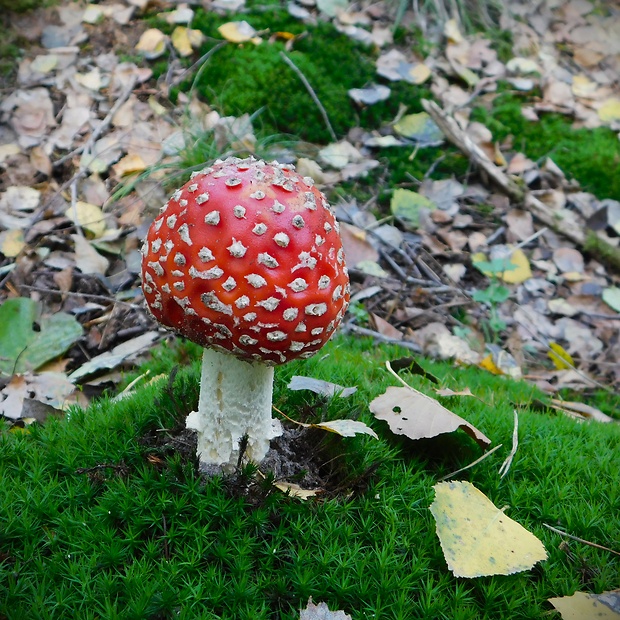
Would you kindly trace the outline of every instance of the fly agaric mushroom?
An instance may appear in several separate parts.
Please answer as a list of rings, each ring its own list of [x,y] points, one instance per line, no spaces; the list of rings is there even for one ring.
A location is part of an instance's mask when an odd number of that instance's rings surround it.
[[[247,436],[246,457],[255,462],[261,462],[275,433],[271,413],[274,366],[314,355],[333,334],[346,311],[349,300],[349,281],[337,222],[323,194],[314,187],[313,179],[295,174],[293,166],[248,159],[228,158],[191,175],[191,179],[172,195],[150,227],[142,251],[142,278],[144,295],[151,313],[160,323],[204,347],[198,411],[188,414],[187,426],[198,431],[198,451],[201,464],[234,467],[239,459],[239,441]]]

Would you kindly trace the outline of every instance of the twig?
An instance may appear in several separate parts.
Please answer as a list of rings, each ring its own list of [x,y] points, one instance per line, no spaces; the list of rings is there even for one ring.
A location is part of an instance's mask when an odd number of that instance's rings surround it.
[[[499,470],[501,480],[508,472],[510,468],[518,448],[518,414],[516,408],[514,411],[514,422],[512,444],[512,448],[509,454],[503,463]]]
[[[304,85],[313,100],[319,109],[329,132],[333,142],[337,142],[337,138],[326,111],[309,82],[300,70],[288,56],[284,52],[280,51],[280,55],[286,63],[298,76]]]
[[[555,533],[564,536],[581,543],[603,550],[612,553],[612,554],[620,556],[620,552],[614,550],[604,546],[586,540],[570,534],[554,527],[546,523],[543,523],[543,527],[544,526]]]
[[[499,186],[512,198],[518,202],[522,202],[524,198],[524,191],[496,165],[492,162],[484,152],[460,127],[455,119],[447,114],[433,101],[423,99],[422,104],[425,110],[449,140],[475,163]]]
[[[137,81],[137,77],[132,74],[129,81],[112,107],[106,116],[102,121],[95,129],[84,143],[69,153],[54,162],[53,166],[58,166],[77,155],[89,150],[94,144],[98,138],[109,126],[114,116],[123,104],[126,102],[133,91]]]
[[[451,478],[456,475],[476,465],[485,459],[497,450],[502,447],[503,444],[499,444],[471,463],[462,468],[444,476],[438,479],[438,481],[442,481]]]
[[[20,288],[24,288],[30,290],[43,293],[70,296],[81,297],[85,299],[89,299],[96,301],[104,302],[110,304],[115,304],[124,305],[132,309],[139,309],[141,305],[118,300],[111,296],[90,294],[72,291],[63,291],[56,289],[47,288],[28,285],[20,285]]]
[[[458,124],[456,120],[434,102],[422,99],[422,104],[425,110],[442,131],[448,140],[467,156],[473,164],[477,165],[507,196],[531,212],[539,221],[595,255],[602,261],[620,271],[620,251],[609,243],[601,231],[588,230],[584,223],[565,209],[556,211],[542,202],[526,187],[522,187],[491,160],[485,153]]]
[[[383,343],[397,345],[411,350],[417,353],[422,353],[421,347],[415,343],[408,341],[391,338],[372,330],[349,323],[344,326],[343,330],[346,332],[352,332],[360,335],[369,336]]]
[[[78,235],[84,238],[85,237],[84,232],[81,225],[79,215],[77,209],[77,177],[73,179],[73,180],[70,186],[71,204],[71,211],[73,218],[76,230]]]

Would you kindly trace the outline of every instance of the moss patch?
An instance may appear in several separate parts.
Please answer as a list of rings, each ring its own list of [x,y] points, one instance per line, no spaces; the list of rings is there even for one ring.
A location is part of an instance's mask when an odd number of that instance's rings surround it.
[[[620,199],[620,177],[617,172],[620,161],[620,142],[614,132],[607,128],[585,129],[573,129],[569,118],[556,114],[544,114],[539,122],[531,122],[523,117],[521,110],[526,100],[511,93],[504,93],[496,98],[490,111],[478,106],[472,113],[472,120],[477,120],[485,124],[492,132],[495,140],[502,140],[509,136],[513,136],[514,149],[522,151],[535,160],[549,155],[569,177],[574,177],[584,189],[591,192],[601,199],[608,198]]]
[[[165,380],[117,403],[104,401],[85,411],[21,432],[0,431],[0,618],[131,619],[296,620],[309,595],[357,618],[449,618],[453,620],[529,619],[543,617],[550,609],[544,600],[579,590],[599,592],[617,587],[618,558],[602,550],[572,542],[570,555],[561,550],[558,537],[541,524],[559,525],[574,535],[611,547],[620,537],[620,524],[617,520],[620,428],[611,425],[585,424],[521,408],[519,447],[509,474],[501,481],[497,472],[511,445],[514,403],[528,403],[537,393],[532,385],[503,379],[475,369],[458,369],[444,363],[420,362],[454,391],[469,385],[480,399],[450,398],[445,404],[505,447],[459,477],[473,483],[511,516],[543,540],[550,558],[530,571],[513,576],[458,580],[448,571],[428,508],[433,498],[432,485],[442,476],[470,462],[481,453],[471,439],[461,432],[440,441],[410,442],[394,436],[368,413],[368,402],[395,382],[384,370],[384,361],[406,353],[393,347],[377,348],[371,340],[341,338],[329,343],[318,358],[277,368],[274,404],[291,416],[306,419],[358,418],[373,426],[381,438],[358,437],[344,440],[331,436],[350,493],[302,503],[263,486],[250,502],[242,486],[232,486],[223,478],[202,479],[186,454],[169,440],[156,447],[145,444],[145,437],[168,435],[198,399],[197,348],[180,344],[160,350],[149,365],[152,370],[169,372],[173,364],[192,362],[171,385]],[[325,401],[311,394],[285,389],[293,373],[359,386],[352,398]],[[405,376],[418,390],[431,390],[420,377]]]
[[[199,11],[193,24],[209,37],[209,41],[200,52],[204,53],[221,37],[216,28],[224,22],[245,19],[258,31],[287,32],[297,35],[304,34],[287,54],[307,79],[324,107],[336,133],[341,137],[352,127],[361,126],[374,128],[391,119],[397,113],[399,104],[404,101],[414,111],[418,109],[421,96],[427,96],[429,91],[407,84],[392,85],[394,95],[386,102],[363,109],[357,108],[346,92],[351,88],[361,88],[376,80],[375,53],[341,34],[329,23],[320,23],[316,26],[306,26],[283,11],[276,8],[253,14],[223,17]],[[229,45],[219,51],[206,65],[195,85],[196,90],[209,102],[227,114],[236,115],[260,112],[256,124],[263,134],[277,133],[288,134],[315,143],[328,143],[330,136],[320,112],[298,75],[286,64],[280,53],[285,51],[285,44],[277,39],[272,43],[265,41],[260,45]],[[181,87],[188,88],[191,84],[187,83]]]

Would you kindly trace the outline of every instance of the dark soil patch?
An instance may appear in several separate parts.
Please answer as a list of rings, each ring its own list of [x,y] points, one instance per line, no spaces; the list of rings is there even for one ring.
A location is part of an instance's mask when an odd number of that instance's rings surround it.
[[[362,490],[365,485],[365,480],[375,470],[359,475],[348,470],[339,438],[319,430],[297,427],[284,427],[282,435],[272,440],[270,450],[259,466],[251,464],[238,468],[232,473],[225,472],[218,466],[206,467],[200,466],[196,453],[197,444],[195,431],[187,429],[181,421],[175,428],[149,430],[138,442],[144,447],[146,460],[154,466],[163,468],[174,459],[182,465],[190,465],[203,476],[205,482],[216,476],[222,476],[224,485],[234,497],[244,496],[251,504],[260,504],[266,495],[276,490],[275,483],[292,483],[305,490],[312,490],[329,497]]]

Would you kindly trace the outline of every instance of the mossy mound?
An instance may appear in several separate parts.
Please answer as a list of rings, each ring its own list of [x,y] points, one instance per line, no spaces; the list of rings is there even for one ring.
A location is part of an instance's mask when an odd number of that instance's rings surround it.
[[[380,439],[364,436],[342,439],[331,433],[317,434],[312,452],[324,467],[338,466],[339,475],[331,484],[340,491],[302,502],[250,477],[251,468],[235,478],[201,477],[177,431],[198,398],[200,349],[182,342],[157,348],[145,369],[171,377],[139,389],[133,396],[114,402],[103,400],[84,411],[12,432],[0,426],[0,618],[21,619],[128,620],[296,620],[310,596],[356,618],[481,620],[546,618],[550,611],[548,597],[609,590],[617,586],[618,560],[611,552],[573,542],[567,555],[560,538],[542,525],[547,522],[581,538],[611,547],[620,535],[617,511],[620,499],[617,425],[586,424],[520,407],[518,451],[505,478],[497,472],[512,443],[515,403],[528,403],[541,395],[535,387],[480,371],[421,359],[422,366],[455,392],[469,385],[478,398],[449,398],[445,404],[504,448],[457,477],[472,483],[544,542],[550,558],[524,573],[457,580],[447,568],[429,509],[436,481],[480,456],[479,447],[462,431],[433,440],[411,441],[395,436],[369,413],[368,402],[396,383],[383,367],[386,360],[409,353],[395,347],[377,347],[373,340],[340,337],[327,344],[322,355],[276,368],[274,405],[306,423],[337,419],[360,419],[374,428]],[[359,388],[350,398],[323,399],[304,390],[294,392],[285,387],[295,373]],[[402,377],[415,388],[432,394],[428,381],[406,372]],[[173,367],[184,365],[175,377]]]
[[[303,34],[295,43],[291,51],[286,51],[284,40],[265,41],[261,44],[229,45],[217,52],[208,62],[193,86],[204,99],[226,114],[235,115],[259,113],[255,126],[264,134],[289,134],[310,142],[324,144],[332,139],[319,109],[298,75],[280,55],[286,53],[309,83],[326,111],[334,130],[339,137],[344,136],[349,129],[358,126],[375,128],[392,119],[403,101],[413,112],[420,108],[420,98],[428,95],[427,91],[408,84],[391,85],[394,93],[388,101],[366,108],[358,108],[347,94],[348,89],[364,87],[376,80],[375,52],[338,32],[331,23],[320,23],[315,26],[305,25],[281,9],[271,8],[260,13],[222,17],[198,10],[193,26],[201,30],[209,39],[200,53],[206,53],[221,37],[217,30],[222,23],[244,19],[259,32]],[[186,90],[191,84],[187,82],[181,86]]]
[[[620,161],[620,142],[614,132],[607,128],[585,129],[574,129],[570,118],[557,114],[544,114],[538,122],[531,122],[522,115],[522,108],[527,102],[521,97],[516,96],[512,93],[503,93],[494,101],[492,109],[488,110],[480,107],[473,110],[472,119],[482,122],[492,131],[494,139],[500,141],[512,134],[515,150],[523,151],[527,156],[535,160],[549,155],[569,177],[574,177],[586,191],[590,191],[600,199],[609,198],[620,200],[620,177],[617,172]]]

